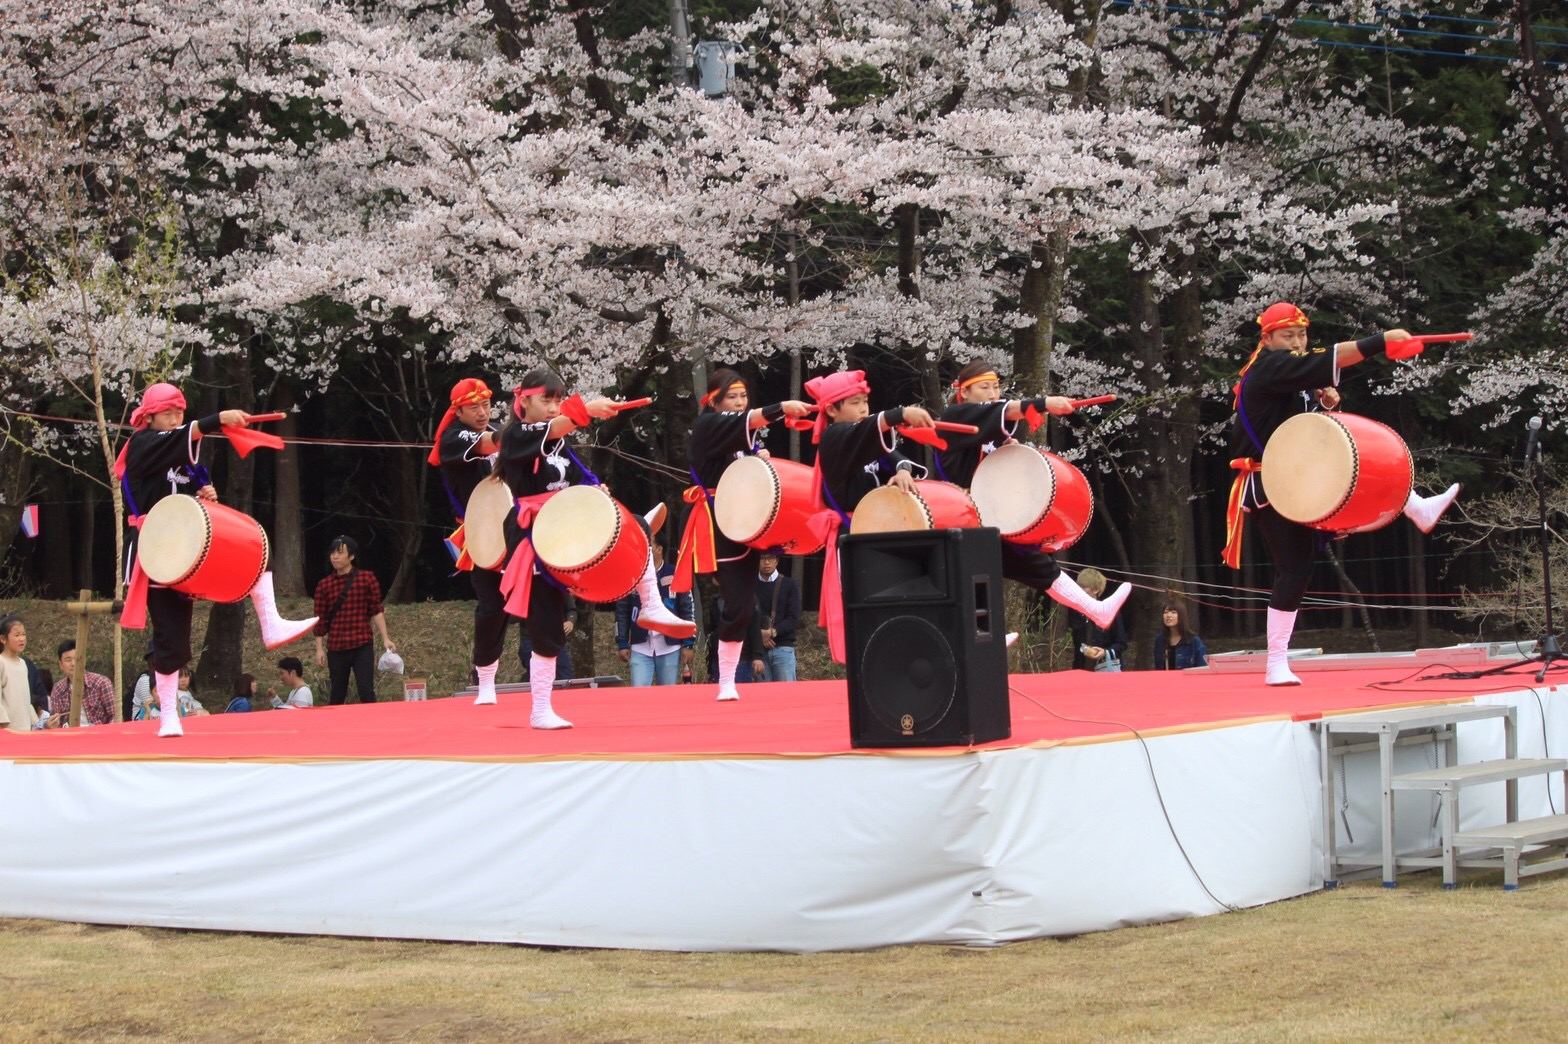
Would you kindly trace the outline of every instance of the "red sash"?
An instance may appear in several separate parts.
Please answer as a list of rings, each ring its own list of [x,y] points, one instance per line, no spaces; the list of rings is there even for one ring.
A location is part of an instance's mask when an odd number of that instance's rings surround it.
[[[709,574],[717,571],[717,554],[715,528],[710,497],[714,492],[695,485],[684,489],[683,500],[692,506],[681,541],[671,587],[672,593],[685,593],[693,590],[696,573]]]
[[[123,629],[144,630],[146,622],[146,602],[149,580],[139,565],[139,552],[137,559],[133,560],[130,580],[122,609],[120,624]],[[132,528],[140,531],[143,519],[139,516],[132,516],[129,521]]]
[[[1243,500],[1248,476],[1262,471],[1262,462],[1252,458],[1235,458],[1230,463],[1230,467],[1237,471],[1229,496],[1227,508],[1227,542],[1222,554],[1222,562],[1233,569],[1240,570],[1244,525]]]
[[[500,591],[507,596],[505,611],[511,615],[526,619],[534,569],[535,556],[530,533],[532,523],[539,510],[555,491],[517,499],[517,523],[524,532],[523,539],[511,555],[502,576]]]
[[[840,665],[846,663],[842,592],[840,583],[838,538],[842,524],[841,516],[834,510],[825,510],[812,515],[807,522],[813,536],[824,540],[825,555],[819,604],[818,625],[826,630],[831,658]]]

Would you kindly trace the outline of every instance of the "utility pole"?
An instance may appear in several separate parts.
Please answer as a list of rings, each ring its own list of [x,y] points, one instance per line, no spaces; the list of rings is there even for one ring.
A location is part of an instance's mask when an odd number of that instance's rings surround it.
[[[671,82],[675,91],[691,90],[691,56],[690,41],[691,37],[686,0],[670,0],[669,11],[671,42]],[[707,359],[696,343],[697,316],[694,310],[689,321],[687,335],[690,369],[690,376],[694,399],[700,399],[705,392],[707,380]]]
[[[691,35],[690,31],[686,0],[669,0],[669,14],[671,38],[671,82],[675,88],[687,88],[691,86],[690,64],[691,60],[690,39]]]

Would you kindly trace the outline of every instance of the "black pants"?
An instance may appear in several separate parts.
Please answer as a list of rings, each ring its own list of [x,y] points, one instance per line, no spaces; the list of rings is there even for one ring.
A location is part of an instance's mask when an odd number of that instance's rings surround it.
[[[1003,577],[1019,582],[1043,592],[1047,591],[1062,572],[1053,556],[1038,549],[1025,547],[1002,540]]]
[[[1284,518],[1269,506],[1249,511],[1257,532],[1263,536],[1275,573],[1269,608],[1292,613],[1298,609],[1308,588],[1319,542],[1325,535],[1321,532]]]
[[[545,658],[557,658],[566,644],[567,637],[564,629],[567,593],[545,576],[537,574],[531,578],[530,596],[525,621],[525,630],[531,644],[531,652]],[[508,561],[521,542],[522,533],[516,522],[516,514],[508,514],[504,530],[507,539]],[[634,513],[634,517],[646,536],[650,533],[646,520]]]
[[[722,599],[722,610],[717,631],[719,641],[742,642],[746,640],[755,609],[759,552],[753,549],[748,551],[743,557],[718,563],[717,579]]]
[[[175,674],[192,660],[191,635],[194,602],[192,598],[178,591],[164,587],[150,587],[147,592],[146,602],[152,630],[150,653],[153,670],[161,674]]]
[[[510,619],[505,611],[505,600],[500,589],[502,574],[498,571],[475,568],[468,574],[475,594],[473,661],[474,666],[484,666],[498,662],[503,651],[506,631]]]
[[[340,705],[346,702],[349,674],[352,669],[360,702],[365,703],[378,702],[374,687],[374,666],[373,643],[367,643],[357,648],[339,651],[328,651],[327,656],[330,684],[330,705]]]

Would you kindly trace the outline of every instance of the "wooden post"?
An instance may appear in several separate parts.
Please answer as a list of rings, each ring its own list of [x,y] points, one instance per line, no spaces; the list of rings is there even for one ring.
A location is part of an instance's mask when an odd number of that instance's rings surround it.
[[[89,633],[89,621],[91,615],[106,613],[119,613],[122,603],[111,601],[89,602],[92,592],[88,589],[80,589],[79,600],[66,606],[68,611],[77,615],[75,658],[75,664],[71,680],[71,702],[68,722],[71,727],[79,727],[80,723]]]

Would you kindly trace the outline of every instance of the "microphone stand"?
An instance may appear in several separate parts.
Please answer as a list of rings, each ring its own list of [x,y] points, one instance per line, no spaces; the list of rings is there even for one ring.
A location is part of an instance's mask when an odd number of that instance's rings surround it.
[[[1545,475],[1539,447],[1539,417],[1532,424],[1531,438],[1527,445],[1525,464],[1527,471],[1533,458],[1534,468],[1534,484],[1537,492],[1540,548],[1542,559],[1545,611],[1545,634],[1539,641],[1536,655],[1519,661],[1477,671],[1451,673],[1434,676],[1434,679],[1469,680],[1516,671],[1523,666],[1539,664],[1540,668],[1535,678],[1536,684],[1542,684],[1554,662],[1561,661],[1568,663],[1568,656],[1564,655],[1553,627],[1553,604],[1551,588],[1549,552],[1550,548],[1545,495]]]
[[[1545,633],[1539,644],[1537,656],[1530,662],[1539,661],[1542,666],[1536,676],[1536,684],[1542,684],[1553,662],[1565,659],[1553,627],[1553,605],[1550,574],[1549,541],[1545,495],[1545,474],[1537,439],[1534,454],[1534,477],[1538,500],[1539,526],[1539,542],[1542,559],[1545,611]]]

